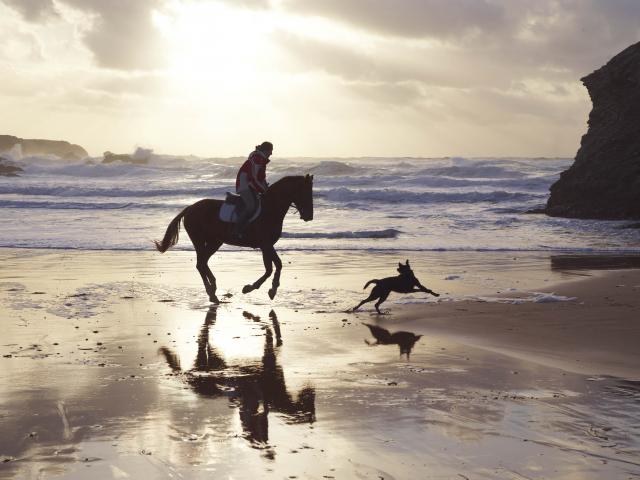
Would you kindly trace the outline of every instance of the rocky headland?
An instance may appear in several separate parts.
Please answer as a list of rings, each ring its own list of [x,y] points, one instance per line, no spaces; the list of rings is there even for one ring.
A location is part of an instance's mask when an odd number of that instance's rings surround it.
[[[640,219],[640,42],[629,47],[612,58],[607,64],[581,79],[591,98],[593,107],[588,120],[588,131],[583,137],[574,162],[550,188],[551,194],[544,212],[551,216],[599,219]]]
[[[25,139],[9,135],[0,135],[0,153],[10,151],[19,146],[22,156],[35,155],[54,155],[66,160],[80,160],[89,156],[87,151],[81,146],[65,141],[37,139]]]

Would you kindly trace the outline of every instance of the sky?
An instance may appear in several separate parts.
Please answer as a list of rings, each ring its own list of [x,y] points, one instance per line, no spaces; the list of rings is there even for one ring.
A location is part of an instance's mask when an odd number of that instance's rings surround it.
[[[361,156],[553,156],[574,157],[592,105],[580,78],[603,65],[614,55],[640,39],[640,0],[625,0],[91,0],[0,0],[0,133],[27,138],[64,139],[84,146],[91,155],[132,152],[137,146],[155,149],[157,153],[209,156],[246,155],[256,144],[268,139],[275,144],[274,156],[346,157]]]

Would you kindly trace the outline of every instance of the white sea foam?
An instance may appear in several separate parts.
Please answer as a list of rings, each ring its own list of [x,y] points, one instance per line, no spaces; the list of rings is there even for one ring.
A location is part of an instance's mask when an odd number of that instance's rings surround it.
[[[396,238],[403,232],[393,229],[384,229],[386,230],[353,231],[331,232],[311,232],[291,233],[283,232],[283,238],[299,238],[301,239],[306,238],[310,239],[315,238],[338,239],[378,238]]]
[[[553,293],[532,292],[528,297],[485,297],[487,296],[479,297],[472,297],[473,300],[486,302],[497,303],[513,304],[515,305],[527,303],[546,303],[567,302],[574,301],[578,298],[564,296]]]

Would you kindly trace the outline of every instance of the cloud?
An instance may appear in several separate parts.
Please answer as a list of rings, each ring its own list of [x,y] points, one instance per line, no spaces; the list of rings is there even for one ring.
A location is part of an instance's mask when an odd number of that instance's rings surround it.
[[[102,67],[124,70],[147,70],[162,67],[165,61],[165,50],[162,45],[162,37],[153,23],[152,16],[155,9],[161,8],[165,3],[160,0],[137,0],[133,1],[123,0],[59,0],[64,3],[91,15],[93,19],[91,26],[84,31],[83,40],[92,53],[97,64]]]
[[[294,13],[323,16],[347,23],[379,33],[410,37],[440,37],[463,36],[478,31],[494,31],[504,28],[506,19],[504,9],[499,3],[485,0],[404,0],[397,1],[381,0],[325,0],[321,2],[314,0],[285,0],[282,7]]]
[[[70,7],[83,14],[83,24],[77,26],[83,41],[92,54],[97,65],[101,67],[123,70],[151,70],[162,67],[166,60],[163,39],[153,22],[153,11],[165,7],[165,0],[0,0],[5,5],[20,13],[25,20],[34,23],[45,23],[52,18],[61,16],[59,10]]]
[[[382,82],[397,83],[416,81],[426,86],[440,86],[454,88],[468,88],[482,86],[509,87],[512,81],[509,75],[514,73],[513,66],[500,62],[488,62],[485,54],[477,55],[471,54],[466,50],[443,45],[436,47],[423,44],[400,44],[396,42],[379,42],[374,45],[356,45],[307,37],[287,32],[277,32],[273,37],[288,54],[294,69],[301,71],[321,71],[348,81]]]
[[[3,0],[3,3],[19,12],[25,20],[32,22],[37,22],[45,19],[48,17],[57,16],[57,11],[53,2],[53,0]]]
[[[346,85],[349,90],[357,96],[370,102],[385,104],[389,106],[400,106],[413,105],[419,102],[424,94],[419,85],[414,82],[382,83],[359,82],[349,82]]]
[[[198,64],[176,73],[177,55],[197,46],[213,49],[216,45],[198,43],[198,35],[181,45],[170,28],[183,12],[216,11],[191,7],[212,4],[215,0],[0,0],[0,72],[4,81],[0,101],[43,108],[35,117],[46,118],[46,111],[65,109],[79,119],[84,115],[104,116],[106,125],[117,119],[126,135],[128,119],[138,114],[159,123],[178,118],[200,118],[215,124],[222,108],[228,114],[228,132],[240,138],[248,122],[235,119],[236,112],[249,110],[258,97],[265,120],[251,124],[257,132],[276,117],[278,125],[299,125],[300,138],[321,136],[323,131],[344,132],[344,148],[391,128],[395,134],[384,137],[389,152],[407,142],[413,152],[427,152],[436,144],[443,154],[456,145],[475,151],[553,152],[548,139],[556,135],[565,154],[577,145],[591,103],[578,79],[602,65],[614,55],[640,39],[640,0],[321,0],[223,0],[231,13],[252,13],[234,16],[240,22],[239,35],[257,18],[262,22],[265,54],[257,62],[246,65],[247,74],[238,83],[228,69],[220,69],[226,75],[211,75],[211,84],[202,81]],[[427,127],[434,132],[430,143],[421,132]],[[154,24],[155,12],[160,13],[161,31]],[[170,66],[165,55],[175,55]],[[401,135],[402,141],[389,139]]]
[[[285,11],[299,15],[323,17],[337,23],[361,29],[372,36],[389,37],[388,42],[397,42],[394,38],[439,41],[442,48],[454,47],[464,49],[470,59],[479,54],[488,61],[500,63],[513,62],[516,66],[529,64],[533,67],[550,66],[571,70],[576,78],[600,65],[615,53],[640,39],[640,3],[636,0],[554,0],[530,2],[507,0],[451,0],[446,2],[435,0],[400,0],[393,2],[385,0],[328,0],[321,2],[309,0],[283,0],[282,7]]]
[[[595,0],[565,0],[530,2],[510,1],[473,1],[434,2],[430,0],[389,2],[381,0],[341,2],[336,0],[313,2],[309,0],[285,0],[282,8],[297,15],[323,16],[343,26],[350,25],[363,29],[356,40],[333,37],[306,36],[303,30],[275,32],[274,38],[290,57],[293,68],[302,71],[321,71],[340,79],[346,84],[363,86],[362,91],[399,92],[396,96],[380,95],[380,103],[386,103],[390,97],[408,103],[439,87],[488,92],[502,92],[515,108],[518,103],[512,95],[517,85],[528,84],[532,98],[558,96],[568,91],[567,85],[578,84],[579,78],[604,64],[609,58],[640,38],[640,2],[629,0],[602,2]],[[537,91],[531,85],[544,85],[544,91]],[[544,105],[550,109],[557,106],[556,101]],[[402,91],[413,91],[416,95],[401,95]],[[497,94],[493,99],[499,103],[503,97]]]

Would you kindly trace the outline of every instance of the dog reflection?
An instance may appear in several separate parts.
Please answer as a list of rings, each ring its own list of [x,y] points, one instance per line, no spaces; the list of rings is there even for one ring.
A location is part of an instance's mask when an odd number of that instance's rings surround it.
[[[269,314],[276,337],[276,347],[271,326],[265,326],[265,339],[262,360],[259,364],[233,365],[227,364],[222,355],[210,344],[209,337],[211,328],[217,320],[217,306],[211,308],[208,312],[198,338],[198,352],[192,369],[187,371],[182,370],[178,356],[167,347],[163,347],[158,350],[165,358],[173,372],[182,374],[185,380],[197,394],[208,397],[216,397],[227,396],[231,402],[239,407],[239,413],[244,435],[255,448],[266,449],[266,456],[271,458],[275,455],[268,445],[268,416],[271,410],[285,415],[287,423],[313,423],[315,419],[315,390],[309,386],[302,388],[294,399],[287,389],[282,368],[278,361],[278,347],[282,344],[278,319],[273,309]],[[244,311],[245,318],[260,322],[258,317]]]
[[[416,335],[410,332],[399,331],[392,334],[387,330],[378,326],[365,323],[363,324],[369,328],[369,330],[376,340],[375,342],[365,341],[369,346],[380,345],[386,345],[397,344],[400,349],[400,355],[406,354],[407,360],[415,344],[423,335]]]

